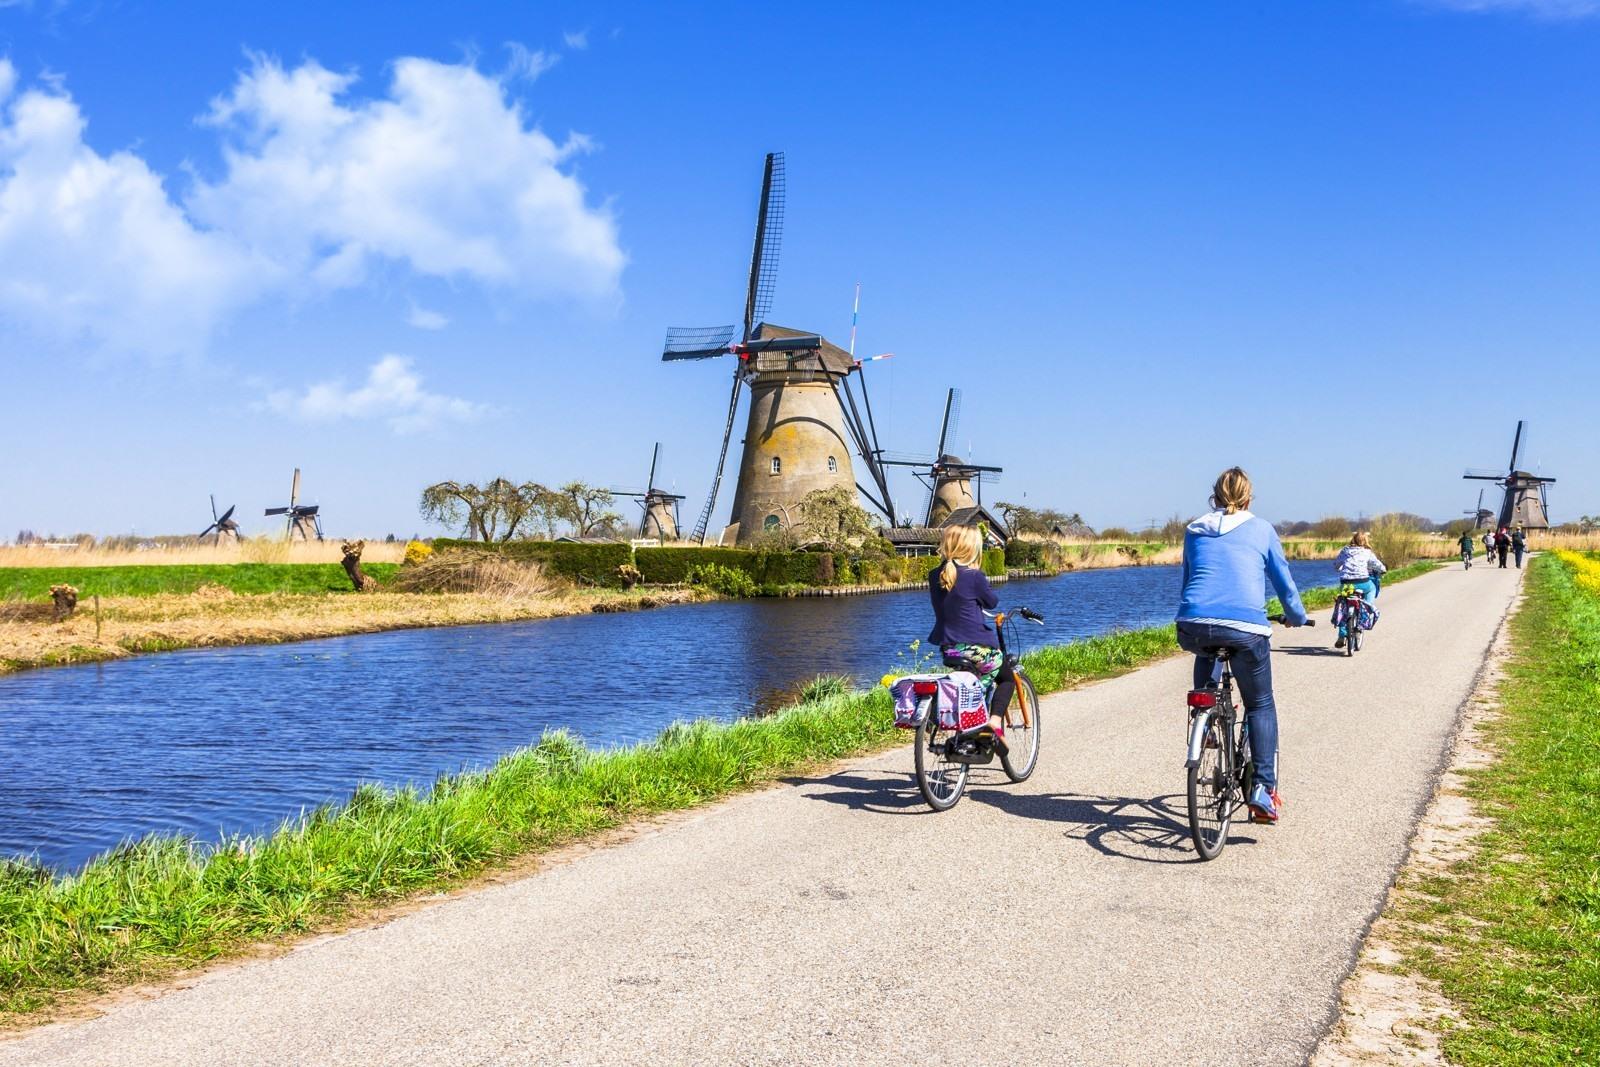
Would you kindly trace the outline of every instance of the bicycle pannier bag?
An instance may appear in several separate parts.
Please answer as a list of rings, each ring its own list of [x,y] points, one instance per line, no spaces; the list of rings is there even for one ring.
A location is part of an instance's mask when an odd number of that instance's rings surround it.
[[[939,727],[946,730],[966,730],[982,725],[988,718],[985,691],[975,674],[958,670],[949,674],[908,676],[895,682],[891,690],[894,699],[895,725],[901,728],[915,729],[921,724],[930,704],[937,702]]]

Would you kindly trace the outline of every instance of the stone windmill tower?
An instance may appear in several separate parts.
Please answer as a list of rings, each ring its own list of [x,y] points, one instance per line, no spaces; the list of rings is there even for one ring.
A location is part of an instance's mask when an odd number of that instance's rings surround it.
[[[1490,470],[1470,469],[1465,472],[1464,479],[1491,481],[1501,486],[1504,491],[1497,517],[1497,528],[1523,527],[1529,530],[1549,528],[1545,486],[1556,481],[1555,477],[1544,477],[1519,468],[1525,437],[1526,420],[1519,420],[1516,427],[1511,458],[1505,473]]]
[[[889,455],[882,461],[889,465],[910,467],[916,477],[928,487],[929,493],[922,520],[925,527],[938,527],[954,513],[982,505],[982,486],[1000,481],[1002,467],[965,462],[948,450],[958,427],[962,394],[959,389],[950,388],[947,394],[937,447],[931,456]]]
[[[785,173],[782,153],[771,153],[766,159],[742,326],[668,330],[663,361],[698,360],[729,355],[735,356],[723,441],[712,485],[689,540],[703,544],[713,514],[743,388],[748,385],[751,395],[730,523],[719,539],[747,543],[768,532],[799,525],[798,503],[814,490],[844,487],[860,492],[894,523],[893,511],[864,381],[860,385],[863,400],[858,406],[850,380],[863,363],[819,335],[762,321],[772,303],[784,217]],[[854,465],[859,458],[874,489],[859,484]]]

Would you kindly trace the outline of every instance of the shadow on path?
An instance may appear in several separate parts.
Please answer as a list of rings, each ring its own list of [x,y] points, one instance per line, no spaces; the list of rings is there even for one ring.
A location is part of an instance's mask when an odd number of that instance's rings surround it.
[[[1276,648],[1272,651],[1289,655],[1322,657],[1345,657],[1345,651],[1323,646],[1302,646],[1300,647],[1292,647]]]
[[[1014,791],[1017,787],[1000,787],[997,782],[978,779],[971,782],[963,802],[989,805],[1015,817],[1066,824],[1065,838],[1082,841],[1103,855],[1152,863],[1184,863],[1197,861],[1187,826],[1186,798],[1178,793],[1149,799],[1072,794],[1033,794]],[[809,799],[882,814],[936,814],[928,808],[910,775],[904,773],[850,771],[819,779],[789,778],[788,784],[811,787],[804,795]],[[1235,823],[1229,844],[1255,844],[1257,838],[1239,834],[1246,824]]]

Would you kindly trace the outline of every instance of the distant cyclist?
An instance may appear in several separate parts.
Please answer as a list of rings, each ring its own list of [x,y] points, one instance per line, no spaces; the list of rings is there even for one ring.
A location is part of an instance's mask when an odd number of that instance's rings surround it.
[[[1334,562],[1338,577],[1342,585],[1349,585],[1360,591],[1368,604],[1374,602],[1379,594],[1378,580],[1387,571],[1387,567],[1371,549],[1369,534],[1365,531],[1355,531],[1348,545],[1342,548]],[[1341,624],[1334,648],[1343,648],[1348,637],[1347,624]]]
[[[1483,541],[1485,546],[1486,562],[1492,565],[1494,560],[1496,541],[1493,529],[1486,529],[1483,537]]]
[[[999,651],[997,634],[982,612],[995,609],[999,599],[981,568],[982,536],[975,526],[946,526],[941,539],[941,565],[929,572],[928,581],[935,622],[927,641],[940,649],[946,666],[975,673],[989,696],[991,710],[1008,708],[1016,685]],[[988,723],[967,732],[974,740],[988,740],[999,754],[1006,753],[1003,716],[992,713]]]
[[[1255,765],[1255,779],[1248,801],[1253,822],[1277,823],[1282,805],[1277,776],[1278,724],[1271,679],[1270,626],[1264,607],[1268,579],[1282,602],[1288,625],[1301,626],[1308,620],[1275,529],[1248,510],[1254,494],[1250,478],[1240,467],[1224,471],[1215,481],[1211,499],[1212,511],[1192,521],[1186,528],[1183,552],[1183,590],[1177,617],[1177,635],[1180,648],[1195,654],[1194,687],[1201,688],[1216,685],[1216,660],[1206,650],[1227,647],[1244,704]]]
[[[1466,569],[1471,568],[1476,543],[1476,539],[1470,531],[1463,533],[1459,539],[1461,557]]]

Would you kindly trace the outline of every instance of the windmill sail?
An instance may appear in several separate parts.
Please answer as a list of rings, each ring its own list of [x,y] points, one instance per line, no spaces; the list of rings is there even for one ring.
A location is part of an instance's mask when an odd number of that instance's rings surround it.
[[[785,212],[786,182],[783,152],[766,154],[762,188],[754,239],[743,324],[743,342],[752,338],[754,328],[770,311],[774,295]]]

